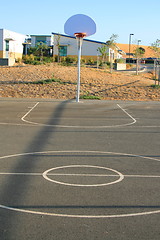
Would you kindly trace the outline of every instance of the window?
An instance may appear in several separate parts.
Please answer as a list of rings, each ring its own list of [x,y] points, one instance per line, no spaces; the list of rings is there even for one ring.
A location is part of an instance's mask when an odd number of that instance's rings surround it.
[[[42,40],[38,40],[37,39],[36,44],[38,43],[42,43],[46,44],[46,41]]]
[[[36,44],[42,42],[45,44],[47,43],[46,38],[46,36],[36,36]]]
[[[9,51],[9,40],[4,41],[6,42],[6,51]]]
[[[59,52],[60,56],[67,56],[67,46],[60,46],[59,48]]]

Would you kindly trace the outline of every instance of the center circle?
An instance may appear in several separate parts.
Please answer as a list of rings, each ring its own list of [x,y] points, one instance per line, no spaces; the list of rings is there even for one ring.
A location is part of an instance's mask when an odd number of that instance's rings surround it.
[[[109,168],[100,166],[86,165],[69,165],[67,166],[63,166],[52,168],[47,170],[42,174],[45,179],[51,182],[68,186],[87,187],[93,187],[104,186],[114,184],[120,182],[124,179],[124,175],[116,170]],[[60,180],[56,180],[56,178],[60,178]],[[52,180],[51,176],[52,177],[54,178]],[[64,182],[63,178],[64,179],[66,180]],[[114,179],[114,180],[111,179],[115,178]]]
[[[127,211],[129,209],[127,208],[126,212],[108,213],[104,208],[104,212],[100,214],[95,212],[96,213],[90,214],[86,212],[86,214],[82,213],[78,213],[70,212],[68,213],[64,212],[58,213],[55,211],[51,212],[41,211],[37,211],[34,209],[28,209],[30,207],[25,208],[13,206],[9,206],[9,204],[4,204],[0,203],[0,208],[17,212],[40,215],[49,216],[59,217],[76,218],[96,219],[96,218],[100,219],[111,218],[120,218],[138,216],[143,216],[155,214],[160,214],[160,208],[154,209],[149,210],[148,208],[146,212],[143,208],[142,212],[139,208],[139,210]],[[32,156],[39,156],[49,154],[58,154],[58,155],[63,153],[68,154],[66,153],[89,154],[103,154],[109,154],[115,156],[124,156],[125,158],[129,157],[129,158],[133,157],[135,159],[139,158],[142,160],[147,160],[154,161],[158,163],[160,162],[160,159],[151,157],[133,154],[125,153],[114,152],[100,151],[75,151],[71,150],[65,151],[60,150],[54,151],[33,152],[27,153],[22,153],[3,156],[0,157],[0,160],[11,159],[15,157]],[[43,173],[44,178],[47,174],[49,175],[52,170],[51,168]],[[118,174],[117,171],[112,169],[111,171]],[[92,166],[94,167],[102,168],[104,167]],[[104,169],[109,170],[108,168],[104,168]],[[118,208],[119,204],[118,206],[117,204],[117,210]],[[81,167],[84,165],[80,165]],[[50,181],[50,180],[46,178],[46,179]],[[64,165],[63,168],[65,167]],[[55,169],[54,167],[53,170]]]

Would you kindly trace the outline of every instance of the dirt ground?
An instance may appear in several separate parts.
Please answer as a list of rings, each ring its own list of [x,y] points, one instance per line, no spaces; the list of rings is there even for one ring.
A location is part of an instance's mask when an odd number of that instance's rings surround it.
[[[28,65],[9,67],[0,67],[0,97],[30,98],[39,98],[62,99],[74,99],[76,95],[77,71],[77,67],[70,66],[70,67],[63,66],[53,63],[54,64],[42,65],[38,65],[34,66]],[[149,73],[144,74],[142,73],[137,76],[133,74],[126,73],[122,73],[113,72],[112,74],[107,70],[98,69],[94,68],[82,67],[81,70],[81,91],[80,89],[81,96],[85,95],[90,96],[94,96],[99,97],[104,100],[121,100],[156,101],[160,101],[160,88],[154,88],[150,86],[154,84],[153,75]],[[55,82],[45,84],[37,83],[35,84],[36,81],[51,79],[56,79]]]

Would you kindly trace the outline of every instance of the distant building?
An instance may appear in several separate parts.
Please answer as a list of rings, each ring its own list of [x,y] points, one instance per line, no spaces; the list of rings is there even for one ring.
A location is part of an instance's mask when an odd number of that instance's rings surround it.
[[[27,45],[26,41],[27,37],[26,35],[21,34],[4,29],[0,29],[0,65],[13,65],[16,59],[21,58],[22,58],[23,53]]]

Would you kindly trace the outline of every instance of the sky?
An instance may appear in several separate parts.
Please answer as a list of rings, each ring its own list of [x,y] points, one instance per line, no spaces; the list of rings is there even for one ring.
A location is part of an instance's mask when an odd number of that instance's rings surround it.
[[[132,44],[137,44],[138,40],[141,40],[141,45],[150,45],[160,38],[160,0],[108,0],[99,0],[101,1],[93,0],[45,0],[29,0],[25,1],[15,0],[8,0],[6,1],[1,1],[0,6],[1,10],[0,17],[0,29],[7,29],[16,32],[29,35],[49,35],[53,32],[64,34],[64,24],[70,17],[76,14],[84,14],[90,17],[95,21],[97,28],[96,33],[88,38],[97,41],[106,42],[110,38],[112,34],[118,34],[117,43],[122,43],[129,44],[129,35],[134,34],[132,37]]]

